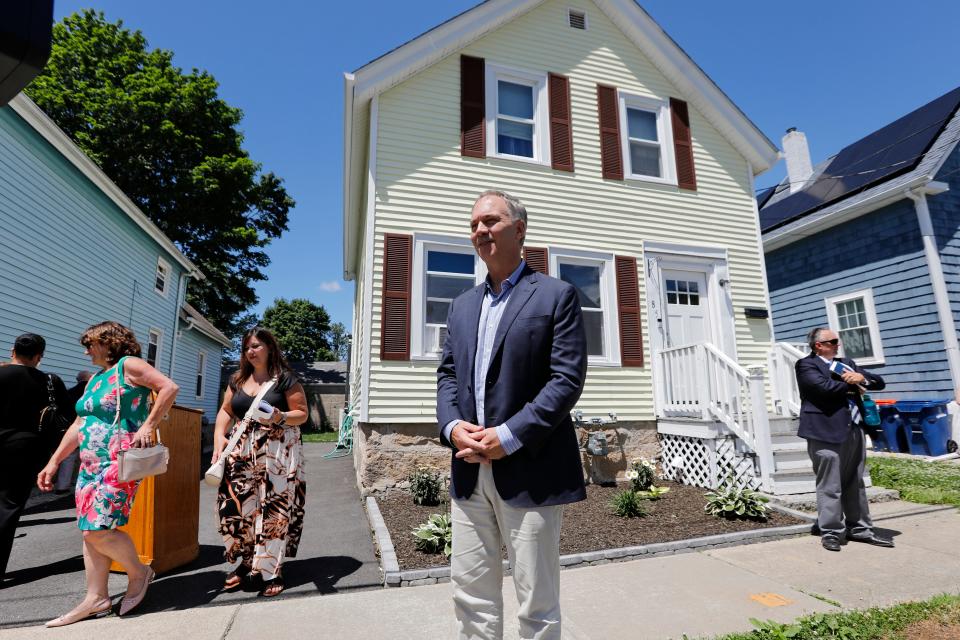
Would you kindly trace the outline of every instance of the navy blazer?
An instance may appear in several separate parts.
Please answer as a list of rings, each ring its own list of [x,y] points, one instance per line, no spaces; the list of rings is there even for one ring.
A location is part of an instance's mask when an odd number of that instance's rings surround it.
[[[795,368],[801,401],[798,435],[802,438],[814,439],[830,443],[839,444],[846,440],[852,425],[848,398],[852,397],[857,403],[863,416],[863,404],[855,386],[847,384],[840,377],[829,370],[829,365],[816,355],[812,354],[796,361]],[[881,390],[886,386],[882,378],[859,367],[851,358],[836,358],[867,378],[864,387],[870,391]]]
[[[588,363],[582,313],[576,291],[569,283],[532,271],[527,265],[508,299],[496,334],[486,381],[484,427],[494,427],[505,423],[523,445],[518,451],[491,464],[497,490],[504,502],[519,508],[571,503],[585,498],[584,478],[578,442],[570,414],[582,392]],[[443,435],[443,427],[458,418],[478,425],[473,381],[480,313],[486,285],[480,285],[453,300],[447,322],[448,331],[438,371],[437,417],[441,440],[447,447],[455,448]],[[452,456],[450,495],[458,499],[468,499],[476,485],[480,466]]]

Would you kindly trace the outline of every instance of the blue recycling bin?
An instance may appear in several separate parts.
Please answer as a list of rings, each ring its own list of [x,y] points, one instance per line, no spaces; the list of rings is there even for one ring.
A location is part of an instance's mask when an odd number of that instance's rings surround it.
[[[936,456],[947,454],[947,442],[951,436],[951,424],[947,409],[948,400],[909,400],[896,402],[896,407],[900,415],[905,433],[908,437],[909,449],[910,454]]]
[[[881,424],[874,440],[874,449],[878,451],[882,451],[901,452],[898,436],[904,426],[898,410],[894,404],[879,405],[879,409],[881,420]]]

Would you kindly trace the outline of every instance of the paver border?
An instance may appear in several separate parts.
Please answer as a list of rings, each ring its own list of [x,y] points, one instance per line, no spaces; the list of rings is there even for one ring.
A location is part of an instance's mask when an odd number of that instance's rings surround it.
[[[798,536],[810,533],[810,524],[816,520],[815,516],[773,504],[768,504],[769,508],[806,521],[800,524],[700,537],[696,538],[564,555],[560,557],[561,569],[567,569],[698,551],[707,549],[736,546]],[[385,587],[405,587],[450,582],[450,566],[439,566],[421,569],[401,570],[391,538],[374,496],[366,496],[366,510],[379,552]],[[504,572],[510,574],[509,562],[505,560],[503,564]]]

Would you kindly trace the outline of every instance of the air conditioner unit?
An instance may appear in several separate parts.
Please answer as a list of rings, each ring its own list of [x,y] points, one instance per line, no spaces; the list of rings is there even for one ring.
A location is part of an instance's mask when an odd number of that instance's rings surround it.
[[[428,325],[425,332],[424,350],[426,353],[437,354],[441,354],[447,335],[447,330],[446,326]]]

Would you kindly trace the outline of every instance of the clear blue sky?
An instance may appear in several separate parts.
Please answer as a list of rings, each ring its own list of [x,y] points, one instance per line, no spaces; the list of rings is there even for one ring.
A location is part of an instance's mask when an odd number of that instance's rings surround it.
[[[333,319],[350,327],[353,284],[342,281],[341,187],[343,71],[350,71],[476,3],[472,0],[354,0],[342,3],[295,0],[205,0],[149,2],[122,0],[56,0],[57,19],[86,6],[104,11],[107,17],[144,32],[151,47],[171,49],[179,67],[206,69],[219,80],[221,97],[244,111],[245,146],[253,158],[282,177],[297,206],[291,213],[290,230],[270,247],[269,280],[258,285],[259,313],[276,297],[305,297],[326,307]],[[960,84],[956,61],[960,59],[960,3],[955,0],[809,0],[802,2],[679,0],[641,0],[641,4],[777,146],[790,125],[807,133],[814,162]],[[783,175],[783,163],[757,179],[757,188],[776,183]]]

